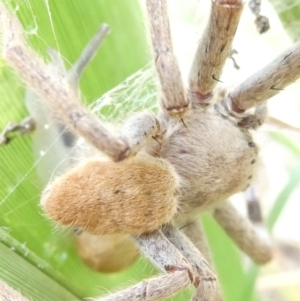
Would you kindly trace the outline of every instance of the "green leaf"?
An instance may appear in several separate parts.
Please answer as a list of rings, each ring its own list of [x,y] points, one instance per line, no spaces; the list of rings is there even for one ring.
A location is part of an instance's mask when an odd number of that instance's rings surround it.
[[[22,293],[24,295],[29,296],[34,300],[45,300],[49,301],[58,300],[80,300],[68,290],[69,289],[61,285],[56,271],[54,270],[48,276],[44,269],[48,269],[48,264],[42,265],[40,258],[36,258],[38,262],[28,262],[27,257],[36,257],[31,251],[27,250],[24,254],[19,255],[12,246],[8,247],[1,243],[0,244],[0,278]],[[60,276],[60,281],[64,278]],[[21,248],[25,249],[24,244]],[[16,245],[18,245],[17,241]]]
[[[282,0],[271,0],[270,2],[273,4],[283,24],[287,31],[294,41],[298,41],[300,36],[300,22],[299,18],[300,14],[300,5],[298,0],[280,1]]]
[[[299,187],[300,183],[300,164],[298,164],[292,171],[287,182],[287,183],[277,197],[277,198],[269,214],[266,222],[267,228],[271,231],[273,230],[275,225],[283,211],[291,195],[295,189]]]

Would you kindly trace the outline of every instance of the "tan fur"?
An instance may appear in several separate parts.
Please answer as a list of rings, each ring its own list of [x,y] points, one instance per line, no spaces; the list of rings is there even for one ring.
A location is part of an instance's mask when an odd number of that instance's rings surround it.
[[[41,202],[48,216],[65,226],[78,227],[94,234],[107,234],[124,233],[139,234],[152,231],[169,222],[177,210],[178,178],[169,163],[165,160],[140,153],[138,156],[119,163],[105,162],[95,159],[86,161],[60,177],[54,180],[44,191]]]
[[[130,235],[123,234],[103,235],[99,236],[90,234],[87,231],[75,236],[76,248],[80,257],[88,266],[97,271],[108,273],[120,271],[128,267],[139,257],[140,253],[134,241]]]

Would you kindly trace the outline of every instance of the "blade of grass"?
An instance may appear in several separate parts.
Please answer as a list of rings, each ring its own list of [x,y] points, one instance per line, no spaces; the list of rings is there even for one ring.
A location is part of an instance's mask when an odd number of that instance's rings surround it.
[[[290,174],[288,182],[279,194],[266,220],[267,228],[271,231],[273,230],[275,225],[278,220],[292,193],[300,184],[300,164],[298,164],[292,171]]]
[[[60,300],[80,300],[50,277],[49,277],[41,270],[29,263],[21,256],[16,253],[11,249],[0,243],[0,279],[10,284],[14,288],[19,291],[25,296],[27,296],[33,300],[43,300],[47,301]]]
[[[273,206],[268,215],[266,221],[266,225],[271,234],[283,211],[289,200],[289,198],[293,192],[300,184],[300,164],[298,164],[292,171],[286,184],[281,191],[275,201]],[[255,287],[256,281],[259,273],[259,269],[256,265],[252,265],[250,269],[248,270],[247,275],[247,282],[245,286],[245,291],[249,292],[253,292]],[[245,294],[242,300],[249,301],[249,294]]]
[[[300,36],[300,23],[299,19],[300,13],[300,5],[298,0],[283,1],[279,0],[270,0],[270,1],[274,6],[283,24],[287,31],[294,41],[298,41]]]

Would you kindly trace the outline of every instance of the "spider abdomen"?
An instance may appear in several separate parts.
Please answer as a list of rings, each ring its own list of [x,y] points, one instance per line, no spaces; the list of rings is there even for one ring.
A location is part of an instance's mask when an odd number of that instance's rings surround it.
[[[80,228],[96,235],[122,233],[128,233],[137,235],[155,230],[163,224],[168,223],[177,211],[177,205],[179,181],[178,177],[171,166],[166,160],[152,157],[145,153],[141,153],[135,157],[121,162],[104,162],[98,159],[87,160],[67,173],[53,181],[44,191],[41,202],[48,216],[55,220],[62,225]]]

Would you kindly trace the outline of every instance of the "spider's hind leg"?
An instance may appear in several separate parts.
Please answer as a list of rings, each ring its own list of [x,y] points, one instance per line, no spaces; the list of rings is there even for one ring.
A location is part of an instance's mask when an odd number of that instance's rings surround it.
[[[272,244],[269,237],[265,232],[263,233],[257,229],[249,220],[244,218],[230,203],[226,202],[225,204],[219,207],[214,210],[213,216],[219,224],[225,231],[233,240],[242,251],[244,252],[258,264],[262,264],[266,263],[271,260],[272,256]]]

